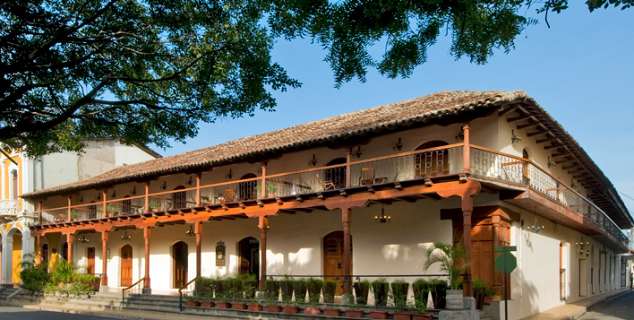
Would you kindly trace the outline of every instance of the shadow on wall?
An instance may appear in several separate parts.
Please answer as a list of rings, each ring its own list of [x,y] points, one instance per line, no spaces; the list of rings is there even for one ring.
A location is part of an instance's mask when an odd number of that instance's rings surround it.
[[[522,305],[520,318],[535,314],[539,312],[539,300],[538,302],[539,294],[538,289],[531,282],[527,282],[523,276],[522,285],[521,291],[522,297],[519,298],[522,300],[528,300],[528,305]],[[521,304],[524,301],[520,301]]]

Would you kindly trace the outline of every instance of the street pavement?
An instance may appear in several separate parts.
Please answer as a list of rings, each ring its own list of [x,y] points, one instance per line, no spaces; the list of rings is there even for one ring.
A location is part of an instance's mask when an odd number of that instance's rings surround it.
[[[92,319],[101,320],[99,319],[110,320],[113,318],[100,317],[87,315],[82,315],[65,313],[44,311],[26,309],[21,307],[8,306],[0,305],[0,319],[5,320],[75,320]]]
[[[601,301],[589,307],[586,314],[578,320],[634,320],[634,291],[628,291],[627,293]]]

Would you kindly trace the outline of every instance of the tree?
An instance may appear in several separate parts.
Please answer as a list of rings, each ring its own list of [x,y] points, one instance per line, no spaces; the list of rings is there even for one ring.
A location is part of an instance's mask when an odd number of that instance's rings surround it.
[[[36,156],[62,150],[78,151],[83,148],[82,139],[93,137],[114,137],[125,143],[155,144],[166,148],[168,137],[180,141],[196,135],[199,122],[212,122],[219,117],[238,117],[244,114],[251,114],[257,109],[272,110],[276,103],[270,91],[297,87],[301,84],[288,76],[281,66],[271,62],[272,37],[260,23],[266,10],[256,1],[242,0],[217,1],[197,0],[106,0],[78,0],[68,1],[48,0],[5,1],[0,6],[0,113],[0,142],[11,148],[26,146],[27,155]]]
[[[493,53],[493,49],[501,49],[507,53],[514,48],[514,40],[524,29],[538,21],[524,16],[527,9],[537,5],[537,13],[543,13],[547,24],[549,11],[559,13],[568,8],[568,0],[548,0],[537,2],[530,0],[349,0],[339,1],[317,0],[308,1],[298,0],[273,0],[274,4],[268,21],[275,35],[292,39],[298,37],[309,37],[322,45],[328,52],[325,60],[329,62],[334,73],[336,87],[355,78],[364,81],[369,68],[377,68],[381,74],[390,78],[407,77],[411,75],[415,67],[426,62],[427,48],[434,44],[441,34],[451,34],[452,42],[450,53],[458,59],[466,55],[472,63],[484,64]],[[590,11],[611,6],[623,9],[632,7],[634,0],[586,0]],[[368,50],[377,43],[386,49],[381,59],[375,59]]]
[[[178,141],[195,136],[200,122],[212,122],[220,117],[239,117],[245,114],[252,115],[256,109],[272,110],[276,103],[270,91],[298,87],[301,83],[289,77],[281,66],[271,61],[270,51],[276,38],[310,37],[325,48],[337,87],[355,78],[364,81],[369,68],[376,68],[388,78],[410,77],[415,67],[426,62],[426,51],[442,33],[451,34],[452,44],[450,51],[457,59],[466,56],[474,63],[484,64],[496,48],[508,52],[514,48],[514,39],[527,27],[537,21],[522,14],[534,4],[547,22],[548,12],[558,13],[568,8],[568,0],[547,0],[538,3],[531,0],[363,0],[229,0],[223,1],[201,0],[26,0],[0,2],[0,143],[13,148],[25,146],[28,155],[35,156],[62,150],[82,150],[82,139],[93,137],[114,137],[125,143],[155,144],[167,148],[169,137]],[[634,0],[586,0],[590,11],[606,7],[631,8]],[[374,59],[368,48],[384,42],[386,51],[380,59]]]

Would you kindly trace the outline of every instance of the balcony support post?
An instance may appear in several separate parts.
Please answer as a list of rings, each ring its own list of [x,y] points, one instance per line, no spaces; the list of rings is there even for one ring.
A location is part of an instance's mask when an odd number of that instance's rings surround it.
[[[473,199],[471,195],[462,197],[463,225],[463,233],[465,257],[466,263],[470,265],[471,259],[471,233],[472,225]],[[472,297],[473,295],[471,275],[471,266],[468,266],[464,272],[463,283],[463,295],[466,297]]]
[[[41,235],[38,234],[36,237],[37,244],[37,253],[35,261],[38,265],[42,263],[43,244],[43,240]]]
[[[351,166],[350,164],[351,162],[352,148],[349,148],[346,154],[346,171],[345,184],[346,188],[352,187],[351,186]]]
[[[67,198],[68,202],[67,215],[67,221],[72,221],[71,216],[71,208],[72,196],[68,196]]]
[[[107,265],[107,244],[109,235],[109,231],[102,231],[102,272],[101,285],[104,286],[108,286]]]
[[[106,204],[107,198],[107,191],[105,188],[102,192],[103,202],[102,204],[103,208],[103,217],[107,217],[107,202]]]
[[[500,226],[501,218],[499,214],[491,216],[492,221],[493,239],[493,247],[500,246],[499,235]],[[501,295],[502,291],[502,287],[501,283],[500,278],[501,273],[500,273],[493,267],[493,275],[494,273],[493,282],[493,289],[495,289],[496,293]],[[491,266],[495,265],[495,258],[500,254],[495,252],[492,256]]]
[[[351,207],[342,208],[343,238],[343,280],[343,294],[351,294],[352,275],[351,260],[352,262],[351,249],[352,245],[351,241],[352,241],[350,232],[351,222]]]
[[[470,127],[469,123],[465,123],[464,125],[463,123],[464,138],[463,157],[463,172],[468,173],[470,172]]]
[[[142,294],[151,294],[150,270],[150,246],[151,230],[147,225],[144,229],[145,251],[145,277],[144,286],[142,290]]]
[[[150,212],[151,210],[149,206],[149,187],[150,183],[151,182],[147,181],[145,187],[145,205],[144,203],[145,208],[145,212]]]
[[[267,264],[267,242],[266,244],[267,236],[267,230],[269,226],[268,223],[268,217],[264,216],[259,216],[259,224],[258,226],[260,230],[260,260],[261,258],[260,272],[259,287],[262,292],[266,291],[265,280],[266,280]]]
[[[201,254],[202,250],[201,245],[202,247],[202,235],[203,229],[202,222],[195,222],[194,224],[194,228],[196,240],[196,277],[198,278],[202,276],[202,259]]]
[[[200,190],[201,181],[201,177],[202,173],[198,173],[196,176],[196,206],[199,207],[200,207],[201,203]]]
[[[38,201],[38,217],[39,223],[41,226],[43,222],[42,219],[42,201],[40,201],[42,200]]]
[[[261,197],[259,198],[267,198],[268,196],[266,190],[266,173],[267,163],[263,161],[261,169],[262,173],[261,182]]]
[[[68,233],[67,236],[67,245],[68,243],[67,254],[68,262],[69,264],[73,263],[73,250],[74,236],[72,233]]]

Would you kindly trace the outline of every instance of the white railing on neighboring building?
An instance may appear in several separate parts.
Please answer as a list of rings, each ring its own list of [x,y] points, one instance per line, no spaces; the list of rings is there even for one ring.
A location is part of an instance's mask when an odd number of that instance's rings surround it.
[[[18,200],[0,200],[0,216],[17,216],[20,210],[20,201]]]

